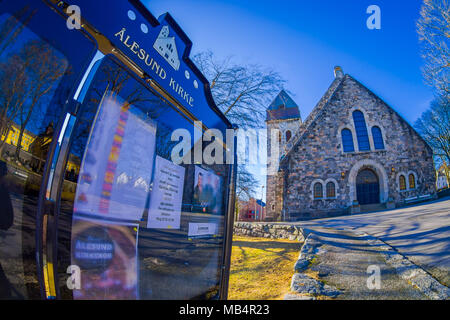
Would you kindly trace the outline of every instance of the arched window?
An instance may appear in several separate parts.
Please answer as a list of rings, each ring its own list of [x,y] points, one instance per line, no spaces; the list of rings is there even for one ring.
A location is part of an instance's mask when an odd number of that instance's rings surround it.
[[[314,199],[321,199],[323,196],[323,188],[321,183],[319,182],[318,182],[314,184]]]
[[[410,189],[414,189],[416,188],[416,184],[415,177],[413,174],[409,174],[409,187]]]
[[[406,189],[406,179],[404,175],[400,175],[399,178],[399,187],[401,191],[407,190]]]
[[[288,142],[291,138],[292,134],[290,130],[287,130],[286,133],[286,142]]]
[[[370,145],[369,140],[366,123],[364,118],[364,114],[361,111],[357,110],[353,112],[353,116],[355,127],[357,138],[359,149],[359,151],[370,151]]]
[[[341,133],[342,137],[343,148],[344,152],[353,152],[355,151],[354,147],[353,138],[352,132],[348,129],[343,129]]]
[[[336,196],[335,184],[332,182],[328,182],[326,186],[326,192],[327,198],[335,198]]]
[[[372,127],[372,135],[374,143],[374,146],[376,150],[382,150],[385,148],[382,134],[381,130],[379,127],[375,126],[376,127]]]

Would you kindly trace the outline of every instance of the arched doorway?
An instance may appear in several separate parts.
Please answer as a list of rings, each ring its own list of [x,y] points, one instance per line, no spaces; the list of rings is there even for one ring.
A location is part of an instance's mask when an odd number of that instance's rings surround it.
[[[380,188],[379,179],[377,175],[374,170],[368,169],[364,169],[358,173],[356,179],[356,183],[357,199],[360,205],[373,204],[380,203]]]

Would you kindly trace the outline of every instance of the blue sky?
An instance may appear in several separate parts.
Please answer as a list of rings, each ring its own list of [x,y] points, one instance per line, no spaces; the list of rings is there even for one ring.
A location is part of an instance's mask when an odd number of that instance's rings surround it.
[[[334,78],[333,71],[334,66],[339,65],[349,74],[365,85],[392,107],[411,124],[428,108],[433,96],[431,89],[424,84],[421,73],[423,62],[420,56],[419,43],[416,31],[416,25],[422,0],[297,0],[259,1],[228,0],[143,0],[155,17],[169,11],[193,42],[192,54],[211,49],[219,58],[234,56],[236,61],[246,63],[255,63],[274,68],[287,80],[286,88],[299,106],[304,120],[320,99]],[[369,30],[365,24],[369,16],[366,11],[370,5],[378,5],[381,10],[381,30]]]
[[[291,1],[281,0],[275,1],[261,0],[257,1],[231,0],[143,0],[155,17],[169,11],[193,42],[193,54],[200,51],[211,50],[219,57],[233,56],[239,62],[257,63],[274,68],[288,81],[286,86],[299,106],[304,120],[324,93],[333,79],[333,66],[340,65],[348,73],[367,86],[383,99],[412,124],[428,106],[433,97],[431,91],[423,82],[420,68],[423,62],[420,56],[419,45],[415,24],[418,18],[421,0],[327,0],[315,1],[297,0]],[[366,12],[367,6],[377,4],[381,9],[381,30],[369,30],[366,26],[366,21],[369,16]]]

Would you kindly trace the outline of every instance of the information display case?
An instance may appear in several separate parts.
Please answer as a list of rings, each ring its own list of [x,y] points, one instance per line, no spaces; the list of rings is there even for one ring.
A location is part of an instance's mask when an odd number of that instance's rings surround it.
[[[212,143],[221,145],[222,159],[230,159],[230,149],[224,141],[204,137],[211,128],[225,137],[232,126],[214,104],[208,82],[188,57],[192,43],[168,13],[157,19],[138,1],[77,0],[21,0],[0,2],[0,205],[2,212],[0,223],[0,299],[226,299],[227,293],[233,219],[235,164],[198,161],[197,154],[203,152]]]

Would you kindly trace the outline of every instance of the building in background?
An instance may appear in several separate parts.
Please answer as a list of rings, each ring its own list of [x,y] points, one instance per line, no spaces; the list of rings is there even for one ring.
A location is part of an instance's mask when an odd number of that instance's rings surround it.
[[[262,200],[258,200],[251,198],[247,201],[240,200],[239,205],[239,221],[264,221],[266,216],[266,204]]]
[[[5,143],[10,145],[13,146],[17,146],[20,133],[20,128],[16,125],[13,124],[8,132],[3,132],[1,137],[1,141],[5,141]],[[29,148],[32,143],[36,137],[34,134],[25,129],[23,133],[21,144],[21,149],[25,151],[29,151]]]

